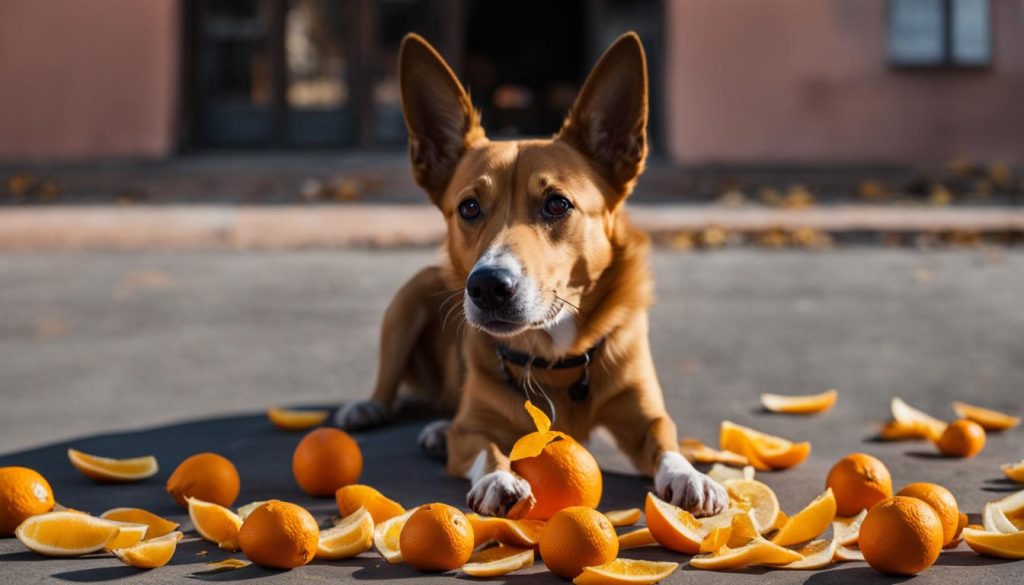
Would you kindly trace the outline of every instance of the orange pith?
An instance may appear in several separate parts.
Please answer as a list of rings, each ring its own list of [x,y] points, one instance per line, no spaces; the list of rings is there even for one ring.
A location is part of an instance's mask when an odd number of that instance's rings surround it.
[[[720,449],[738,453],[746,457],[752,466],[759,470],[776,470],[787,469],[803,462],[810,453],[811,447],[809,442],[795,443],[791,441],[730,422],[726,420],[721,423],[720,436]]]
[[[943,546],[948,545],[958,534],[960,526],[960,513],[957,501],[954,495],[942,486],[932,483],[919,482],[910,484],[898,491],[896,495],[916,498],[921,500],[933,508],[938,515],[942,524],[943,532]]]
[[[240,479],[236,468],[229,460],[215,453],[200,453],[187,458],[173,471],[166,484],[166,489],[183,509],[188,507],[186,498],[193,497],[203,501],[217,504],[229,508],[237,498],[240,488]]]
[[[73,466],[85,476],[100,482],[125,482],[138,481],[155,475],[159,469],[156,457],[148,456],[124,459],[114,459],[87,454],[73,449],[67,449],[68,457]]]
[[[342,487],[335,494],[336,502],[341,516],[346,517],[352,514],[361,507],[366,509],[371,515],[375,524],[381,523],[389,519],[404,513],[405,509],[398,503],[384,496],[381,492],[367,485],[355,484]]]
[[[862,509],[869,509],[878,502],[892,495],[892,479],[888,468],[878,459],[863,453],[854,453],[843,458],[832,467],[826,481],[826,487],[831,488],[835,496],[838,515],[844,517],[856,516]]]
[[[276,407],[272,407],[267,410],[267,417],[274,426],[279,429],[289,431],[297,431],[306,430],[321,425],[326,420],[330,413],[328,410],[295,410]]]
[[[334,428],[319,428],[308,433],[300,442],[294,452],[292,462],[293,475],[301,489],[311,495],[318,497],[334,496],[341,487],[357,483],[363,468],[363,459],[361,451],[355,440],[345,432]]]
[[[978,423],[965,419],[951,422],[936,442],[938,449],[944,456],[969,458],[978,454],[984,447],[986,440],[985,430]]]
[[[76,512],[59,511],[40,514],[31,516],[20,525],[14,533],[27,548],[42,555],[59,557],[76,556],[97,552],[119,535],[121,529],[117,523]]]
[[[1022,420],[1018,417],[993,410],[957,401],[953,402],[953,409],[957,416],[961,418],[970,420],[979,424],[987,431],[1003,431],[1018,426]]]
[[[472,554],[474,543],[474,534],[472,525],[463,513],[454,507],[440,503],[422,505],[410,516],[401,529],[399,547],[405,562],[422,571],[441,572],[456,569],[464,565]]]
[[[334,527],[320,532],[319,537],[316,558],[328,560],[338,560],[353,557],[372,548],[373,540],[374,521],[370,513],[365,508],[361,508],[352,514],[342,519]]]
[[[216,544],[222,549],[234,551],[239,549],[239,533],[243,523],[242,519],[232,511],[220,505],[200,500],[196,498],[188,498],[188,507],[189,515],[195,529],[201,537],[208,541]]]
[[[0,536],[12,535],[19,525],[29,517],[47,512],[53,509],[55,504],[52,490],[46,479],[36,471],[25,467],[9,466],[0,468]]]
[[[179,524],[161,517],[139,508],[115,508],[105,512],[99,517],[114,521],[143,524],[149,527],[146,537],[149,539],[155,539],[169,534],[177,529]]]
[[[863,509],[860,513],[852,517],[838,517],[832,522],[833,530],[833,538],[836,542],[838,546],[852,546],[858,544],[859,538],[860,528],[867,513],[867,509]]]
[[[485,549],[473,554],[462,567],[462,572],[470,576],[481,578],[489,578],[508,574],[525,567],[532,566],[534,562],[534,551],[531,547],[526,549],[503,545]]]
[[[574,585],[652,585],[665,579],[678,569],[680,563],[625,559],[617,559],[608,563],[597,566],[584,568],[583,572],[573,580]]]
[[[771,412],[793,414],[811,414],[825,412],[832,408],[838,399],[838,390],[831,389],[825,392],[813,395],[789,396],[767,393],[761,395],[761,402],[764,407]]]
[[[618,553],[618,539],[614,528],[604,515],[589,507],[575,506],[561,510],[549,519],[541,535],[539,550],[547,568],[557,575],[566,579],[572,579],[578,576],[585,567],[602,565],[615,559]]]
[[[163,536],[147,540],[127,548],[113,549],[113,554],[126,564],[137,568],[148,569],[158,568],[167,564],[174,555],[177,543],[183,538],[182,532],[171,532]]]
[[[403,514],[395,517],[375,526],[373,539],[374,545],[385,560],[389,563],[399,563],[403,561],[403,557],[400,547],[400,536],[403,528],[408,519],[418,508],[407,511]]]
[[[833,491],[829,488],[806,507],[787,521],[772,540],[772,542],[781,546],[789,546],[812,540],[821,534],[831,525],[836,513],[836,502]]]
[[[257,564],[266,567],[280,569],[290,569],[307,564],[316,556],[319,542],[319,530],[316,522],[310,513],[303,508],[291,503],[274,500],[270,500],[252,512],[244,522],[238,536],[240,546],[247,558]]]
[[[859,541],[860,549],[869,565],[882,572],[906,575],[916,574],[930,567],[936,560],[942,548],[943,532],[941,520],[932,507],[919,499],[902,496],[896,496],[884,500],[870,509],[861,527]]]

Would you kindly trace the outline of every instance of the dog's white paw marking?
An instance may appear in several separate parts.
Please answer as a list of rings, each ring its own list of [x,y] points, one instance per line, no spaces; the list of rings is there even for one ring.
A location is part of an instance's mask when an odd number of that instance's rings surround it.
[[[467,505],[474,511],[482,515],[504,517],[520,500],[531,496],[531,489],[529,483],[507,471],[495,471],[485,475],[475,482],[467,495]]]
[[[418,443],[422,450],[428,455],[435,458],[442,459],[447,456],[447,431],[451,424],[450,420],[446,419],[442,419],[427,424],[421,431],[418,436]]]
[[[724,487],[696,469],[680,453],[666,452],[661,455],[655,477],[655,490],[658,497],[665,501],[689,511],[699,518],[714,515],[724,511],[729,501],[727,492]]]
[[[360,430],[379,426],[387,420],[388,412],[384,406],[374,400],[362,400],[344,404],[334,415],[334,425],[342,429],[350,431]]]

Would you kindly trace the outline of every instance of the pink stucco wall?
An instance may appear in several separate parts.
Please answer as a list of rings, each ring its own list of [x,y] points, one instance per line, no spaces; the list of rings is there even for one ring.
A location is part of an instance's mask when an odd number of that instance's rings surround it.
[[[160,157],[173,149],[178,86],[179,24],[178,0],[2,0],[0,8],[0,159],[14,160],[95,158],[100,157]]]
[[[683,163],[809,163],[932,162],[956,156],[1014,160],[1024,159],[1024,3],[1017,0],[992,0],[994,46],[992,66],[985,70],[900,71],[886,64],[886,3],[881,0],[666,0],[667,145],[672,158]]]

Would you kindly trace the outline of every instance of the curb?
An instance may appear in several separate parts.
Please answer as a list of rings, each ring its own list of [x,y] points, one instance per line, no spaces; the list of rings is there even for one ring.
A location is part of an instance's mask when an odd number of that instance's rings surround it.
[[[424,246],[436,245],[444,237],[445,225],[436,208],[426,205],[356,205],[348,206],[160,206],[146,207],[104,206],[16,208],[0,209],[0,251],[27,250],[277,249]],[[696,231],[712,227],[739,232],[809,229],[832,233],[851,232],[1024,232],[1024,210],[1013,208],[969,207],[947,207],[837,206],[802,209],[725,208],[720,206],[636,205],[629,210],[635,225],[654,234]]]

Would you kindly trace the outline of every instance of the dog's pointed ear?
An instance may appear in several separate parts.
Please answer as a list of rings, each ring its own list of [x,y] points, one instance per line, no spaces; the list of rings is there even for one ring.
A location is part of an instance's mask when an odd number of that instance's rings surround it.
[[[590,73],[557,137],[567,142],[583,153],[606,178],[618,194],[618,199],[611,204],[616,205],[629,195],[637,177],[642,173],[647,151],[646,129],[648,114],[648,87],[645,55],[639,36],[632,31],[621,36],[609,47]]]
[[[415,34],[407,34],[403,40],[399,55],[399,80],[402,109],[408,131],[409,151],[415,180],[429,194],[432,201],[436,204],[445,190],[459,159],[471,143],[485,137],[479,122],[479,115],[473,108],[469,97],[446,62],[426,40]]]

